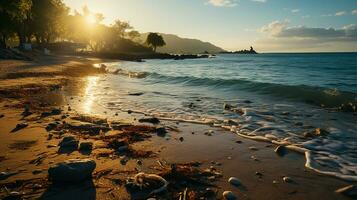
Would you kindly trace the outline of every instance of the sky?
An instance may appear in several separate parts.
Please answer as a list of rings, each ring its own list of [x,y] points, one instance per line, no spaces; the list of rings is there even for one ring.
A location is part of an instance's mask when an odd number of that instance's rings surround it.
[[[198,39],[212,43],[227,50],[234,50],[247,49],[252,45],[257,51],[264,52],[323,52],[346,51],[357,51],[357,0],[63,0],[72,10],[79,10],[86,5],[93,13],[101,13],[105,16],[104,23],[111,24],[116,19],[127,21],[137,30],[141,32],[155,32],[176,34],[181,37]]]

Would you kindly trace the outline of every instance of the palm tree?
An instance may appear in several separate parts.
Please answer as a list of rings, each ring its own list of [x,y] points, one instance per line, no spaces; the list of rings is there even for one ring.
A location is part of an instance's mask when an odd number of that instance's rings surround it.
[[[162,46],[166,45],[166,44],[162,36],[157,33],[149,33],[146,40],[146,44],[147,44],[153,48],[154,52],[156,52],[156,48],[158,47],[162,47]]]

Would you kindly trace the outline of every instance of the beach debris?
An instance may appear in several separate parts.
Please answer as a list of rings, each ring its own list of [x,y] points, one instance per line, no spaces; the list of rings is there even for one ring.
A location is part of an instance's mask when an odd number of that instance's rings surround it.
[[[138,120],[140,123],[146,123],[159,124],[160,122],[160,120],[159,119],[155,117],[150,117],[152,118],[142,118]]]
[[[25,122],[17,124],[15,128],[12,130],[11,131],[11,132],[15,132],[27,127],[28,125],[28,123]]]
[[[4,180],[14,175],[18,174],[18,172],[0,172],[0,180]]]
[[[145,199],[153,195],[166,191],[168,186],[169,182],[167,181],[162,177],[156,174],[149,174],[142,172],[140,172],[133,177],[128,179],[126,185],[125,185],[127,189],[130,193],[132,197],[132,199],[138,199],[138,196],[140,196],[144,199]]]
[[[204,133],[204,134],[208,136],[213,136],[211,135],[215,132],[213,130],[209,130]]]
[[[96,164],[94,160],[88,159],[72,159],[64,162],[62,162],[50,167],[48,170],[50,180],[54,182],[60,182],[77,183],[90,178],[92,177],[92,173],[96,167]]]
[[[35,164],[37,166],[41,164],[42,164],[43,160],[48,156],[46,155],[41,155],[36,158],[29,161],[29,164]]]
[[[287,152],[287,150],[285,146],[279,145],[280,146],[276,147],[274,151],[280,156],[284,156]]]
[[[237,199],[236,195],[231,191],[224,191],[222,195],[223,195],[224,199],[229,200],[233,200]]]
[[[357,186],[355,185],[349,185],[344,187],[343,187],[336,190],[335,192],[338,193],[342,194],[346,196],[353,197],[357,197]]]
[[[230,177],[228,180],[229,183],[235,186],[240,186],[241,184],[241,182],[238,178],[234,177]]]
[[[293,182],[293,181],[291,177],[284,176],[283,179],[284,182],[289,183]]]
[[[91,142],[81,142],[79,146],[79,151],[92,151],[93,147],[93,143]]]

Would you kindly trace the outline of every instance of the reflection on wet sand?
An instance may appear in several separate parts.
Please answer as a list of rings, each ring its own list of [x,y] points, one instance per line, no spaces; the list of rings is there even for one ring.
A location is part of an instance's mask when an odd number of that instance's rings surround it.
[[[85,92],[84,97],[85,97],[84,101],[82,105],[83,111],[87,114],[91,113],[92,112],[93,102],[95,101],[96,97],[94,94],[95,87],[97,86],[99,78],[98,76],[90,76],[85,79],[87,79],[85,88]]]

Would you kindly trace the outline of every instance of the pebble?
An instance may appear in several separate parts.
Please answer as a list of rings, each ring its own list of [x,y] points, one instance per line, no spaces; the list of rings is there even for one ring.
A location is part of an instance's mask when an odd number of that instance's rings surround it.
[[[93,148],[93,143],[91,142],[81,142],[79,146],[79,150],[82,151],[91,151]]]
[[[259,149],[253,146],[252,146],[248,148],[251,150],[256,151]]]
[[[32,174],[36,175],[37,174],[42,173],[42,170],[38,169],[35,170],[34,171],[33,169]]]
[[[241,182],[238,178],[234,177],[230,177],[228,181],[229,183],[235,186],[237,186],[241,185]]]
[[[233,200],[237,199],[236,195],[233,195],[235,194],[231,191],[224,191],[223,194],[224,199],[229,200]]]
[[[179,139],[182,143],[184,139],[185,138],[181,137]]]
[[[263,176],[263,174],[259,172],[255,172],[255,175],[261,177]]]
[[[283,177],[283,181],[287,183],[290,183],[294,181],[289,177],[285,177],[287,176]]]

